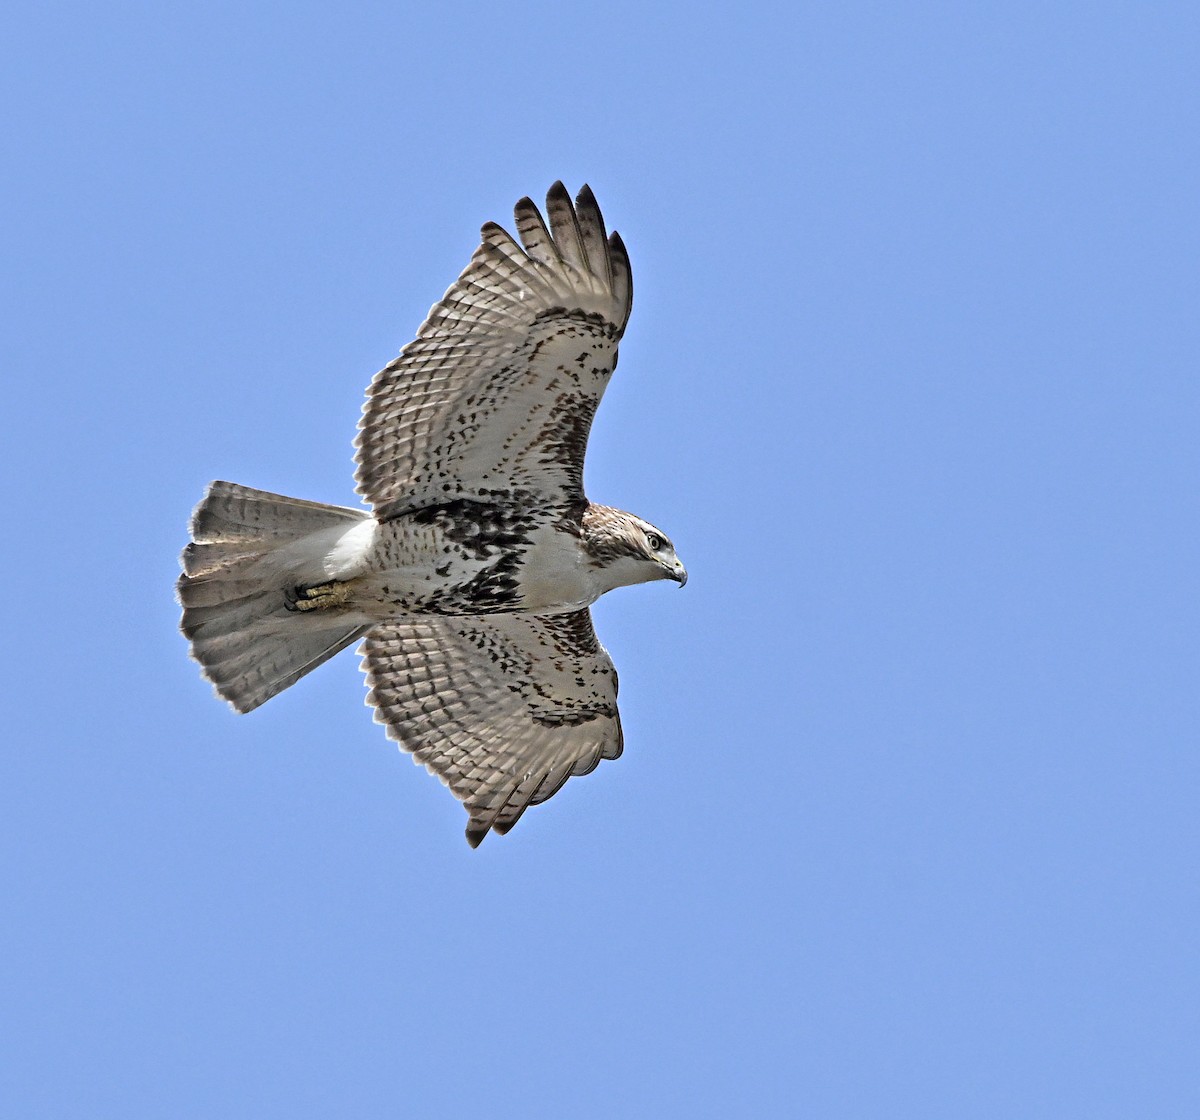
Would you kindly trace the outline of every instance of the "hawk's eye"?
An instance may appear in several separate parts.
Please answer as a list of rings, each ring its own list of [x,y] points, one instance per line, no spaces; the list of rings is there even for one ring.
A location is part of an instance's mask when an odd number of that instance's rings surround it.
[[[657,534],[653,533],[649,533],[646,538],[649,548],[653,551],[658,551],[663,547],[664,543],[663,538]]]

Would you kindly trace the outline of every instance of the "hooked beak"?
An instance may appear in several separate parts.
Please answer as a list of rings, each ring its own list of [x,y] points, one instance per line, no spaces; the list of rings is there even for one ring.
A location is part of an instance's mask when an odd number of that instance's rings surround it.
[[[668,577],[677,582],[681,587],[685,585],[688,579],[688,575],[686,570],[682,563],[677,560],[674,567],[668,574]]]

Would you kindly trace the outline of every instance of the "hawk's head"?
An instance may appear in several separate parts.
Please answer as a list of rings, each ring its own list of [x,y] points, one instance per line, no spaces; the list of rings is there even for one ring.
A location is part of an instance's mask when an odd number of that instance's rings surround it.
[[[633,514],[592,503],[582,517],[582,539],[593,566],[600,574],[605,589],[662,579],[671,579],[683,586],[687,580],[687,573],[667,536],[654,526]]]

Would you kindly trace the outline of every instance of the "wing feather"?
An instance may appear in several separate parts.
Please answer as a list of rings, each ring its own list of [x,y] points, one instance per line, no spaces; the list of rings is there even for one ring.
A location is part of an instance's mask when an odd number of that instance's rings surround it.
[[[563,262],[559,250],[536,204],[528,197],[523,197],[514,207],[514,218],[518,234],[528,256],[534,260],[555,269]]]
[[[619,234],[614,231],[608,239],[609,253],[609,262],[612,274],[612,283],[611,288],[615,301],[625,309],[623,319],[619,325],[619,330],[622,334],[627,325],[633,297],[632,272],[626,248]]]
[[[585,184],[578,195],[575,213],[578,227],[587,258],[593,268],[598,264],[601,271],[599,276],[610,291],[613,286],[613,278],[603,218],[591,189]]]
[[[430,312],[418,335],[371,383],[357,440],[357,486],[382,520],[435,502],[516,492],[547,507],[573,506],[581,500],[583,463],[591,419],[616,365],[617,347],[631,311],[632,287],[627,253],[617,234],[608,236],[593,194],[585,185],[574,206],[560,182],[547,195],[549,226],[530,199],[522,199],[515,208],[517,239],[493,222],[482,227],[481,243],[462,275]]]
[[[556,182],[548,192],[546,204],[550,227],[560,258],[579,271],[582,276],[593,279],[581,230],[569,195],[561,182]]]
[[[588,610],[557,616],[494,615],[477,617],[424,617],[378,625],[367,635],[362,648],[371,704],[392,738],[451,789],[469,811],[467,838],[475,847],[489,831],[508,832],[528,807],[549,799],[571,775],[588,773],[603,759],[617,758],[622,751],[615,668],[596,638]]]

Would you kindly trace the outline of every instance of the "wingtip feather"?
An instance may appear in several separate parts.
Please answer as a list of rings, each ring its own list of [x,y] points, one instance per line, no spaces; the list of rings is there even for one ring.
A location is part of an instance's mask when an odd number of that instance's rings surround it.
[[[467,842],[472,849],[478,848],[490,829],[486,826],[481,826],[473,821],[468,824],[465,834]]]
[[[599,278],[609,292],[613,290],[613,273],[603,216],[590,188],[586,183],[577,194],[575,211],[577,225],[580,232],[590,266],[599,271]]]
[[[619,326],[622,333],[627,325],[632,310],[633,292],[632,272],[627,250],[619,233],[614,230],[608,237],[609,256],[612,272],[612,292],[618,303],[624,310],[624,319]]]
[[[561,180],[555,182],[547,192],[546,211],[553,239],[561,257],[586,276],[591,272],[586,245],[571,198]]]
[[[526,195],[514,206],[514,217],[518,235],[526,252],[530,257],[543,263],[553,266],[561,262],[561,255],[537,205]]]

